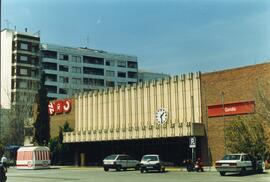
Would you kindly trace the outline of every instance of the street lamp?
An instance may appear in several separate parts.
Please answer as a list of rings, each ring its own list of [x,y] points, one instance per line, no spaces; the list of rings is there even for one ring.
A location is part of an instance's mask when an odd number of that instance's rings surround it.
[[[224,91],[221,91],[221,97],[222,109],[222,113],[223,127],[224,141],[224,151],[226,154],[226,143],[225,128],[225,116],[224,118],[225,114],[225,110],[224,97],[225,94]]]

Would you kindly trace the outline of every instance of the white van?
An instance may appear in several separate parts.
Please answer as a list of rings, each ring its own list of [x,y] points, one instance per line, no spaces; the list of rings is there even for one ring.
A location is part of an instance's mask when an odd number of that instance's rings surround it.
[[[30,146],[28,147],[20,147],[17,151],[16,169],[39,169],[50,168],[50,150],[48,147],[42,146]]]

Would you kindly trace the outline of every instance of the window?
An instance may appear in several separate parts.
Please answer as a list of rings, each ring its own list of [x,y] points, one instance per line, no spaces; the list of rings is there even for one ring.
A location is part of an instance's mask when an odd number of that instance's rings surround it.
[[[104,75],[104,69],[98,68],[84,67],[83,68],[83,73],[85,74],[100,75]]]
[[[20,75],[28,75],[28,70],[25,68],[20,68]]]
[[[69,72],[68,71],[68,66],[64,65],[59,65],[59,71]]]
[[[119,86],[126,85],[126,82],[118,82],[117,85]]]
[[[44,69],[53,70],[57,70],[57,64],[55,63],[43,63],[43,65]]]
[[[137,62],[129,61],[128,61],[127,65],[128,63],[128,68],[137,68]]]
[[[20,80],[18,83],[19,90],[20,89],[26,89],[27,87],[27,81],[23,80]]]
[[[117,65],[119,67],[126,67],[126,61],[124,61],[118,60]]]
[[[83,78],[83,83],[87,85],[96,86],[104,86],[104,80],[103,79],[99,79],[87,78]]]
[[[67,77],[59,76],[59,82],[64,83],[69,83],[69,78]]]
[[[81,61],[81,57],[79,56],[72,56],[72,62],[75,62],[80,63]]]
[[[106,86],[109,87],[114,87],[115,85],[113,81],[106,81]]]
[[[59,94],[67,94],[67,90],[63,88],[59,88]]]
[[[48,93],[57,93],[57,87],[55,86],[46,86],[46,87],[48,91]]]
[[[75,73],[81,73],[81,68],[79,67],[72,67],[72,72]]]
[[[81,84],[81,78],[72,78],[72,84]]]
[[[24,50],[28,50],[28,44],[26,43],[20,43],[20,49]]]
[[[44,50],[43,52],[42,50],[43,57],[46,58],[57,59],[57,52],[55,51]]]
[[[115,72],[114,71],[106,70],[106,76],[109,77],[114,77],[115,76]]]
[[[93,57],[87,56],[83,56],[83,61],[84,63],[95,64],[104,65],[104,59],[102,58]]]
[[[31,77],[36,77],[37,75],[37,71],[33,70],[31,70]]]
[[[59,54],[59,60],[68,60],[68,55],[64,54]]]
[[[128,78],[137,78],[137,72],[128,72]]]
[[[126,73],[124,72],[118,72],[118,77],[126,78],[124,77],[126,77]]]
[[[131,85],[137,83],[135,82],[129,82],[127,83]]]
[[[26,56],[22,56],[21,54],[20,59],[20,61],[26,61],[24,62],[28,61],[28,57]]]
[[[48,81],[56,82],[57,80],[57,75],[53,74],[46,74],[45,76],[45,80]]]
[[[106,60],[106,66],[114,66],[115,65],[115,61],[113,60]]]

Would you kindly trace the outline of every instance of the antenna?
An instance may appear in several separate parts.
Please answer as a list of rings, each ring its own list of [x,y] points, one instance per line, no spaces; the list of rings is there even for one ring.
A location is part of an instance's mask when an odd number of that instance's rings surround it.
[[[90,39],[89,35],[87,35],[86,42],[86,47],[89,48],[90,46]]]
[[[40,37],[41,31],[39,29],[38,31],[33,34],[36,35],[39,37]]]

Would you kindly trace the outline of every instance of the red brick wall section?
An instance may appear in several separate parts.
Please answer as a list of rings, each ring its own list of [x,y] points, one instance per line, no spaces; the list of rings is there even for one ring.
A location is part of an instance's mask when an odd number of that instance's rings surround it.
[[[266,83],[270,81],[270,63],[265,63],[256,65],[233,69],[209,73],[202,74],[201,79],[202,101],[203,121],[206,126],[206,131],[208,139],[208,146],[203,146],[207,148],[203,148],[202,151],[204,151],[203,156],[205,158],[210,157],[212,164],[217,160],[221,158],[225,154],[224,139],[224,125],[226,125],[230,122],[233,122],[238,116],[233,116],[207,117],[207,106],[212,105],[222,104],[222,96],[225,103],[230,103],[246,101],[255,101],[255,111],[258,104],[256,98],[256,93],[258,89],[258,83],[265,85]],[[210,151],[206,155],[205,151]],[[227,154],[230,151],[226,151]]]

